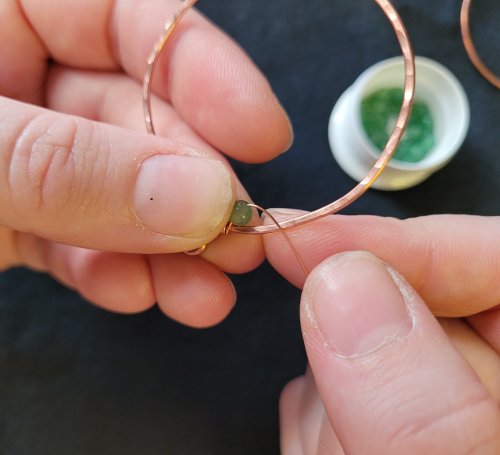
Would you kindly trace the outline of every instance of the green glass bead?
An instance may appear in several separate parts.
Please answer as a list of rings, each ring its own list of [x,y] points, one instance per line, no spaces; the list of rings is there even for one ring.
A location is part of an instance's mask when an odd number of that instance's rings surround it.
[[[403,97],[403,90],[399,88],[379,89],[362,100],[361,109],[361,114],[363,126],[371,142],[380,150],[386,145],[395,123],[400,110]],[[422,102],[415,99],[407,128],[392,159],[413,163],[421,161],[435,145],[434,122],[429,107]]]
[[[242,200],[237,200],[234,205],[229,219],[232,224],[236,226],[244,226],[252,219],[253,213],[252,207],[250,207],[246,201]]]

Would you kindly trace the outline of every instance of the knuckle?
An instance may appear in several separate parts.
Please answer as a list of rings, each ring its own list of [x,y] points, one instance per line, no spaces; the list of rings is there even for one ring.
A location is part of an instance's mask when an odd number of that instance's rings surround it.
[[[96,176],[95,168],[96,156],[101,147],[95,147],[96,136],[94,123],[73,117],[47,113],[43,113],[31,118],[22,128],[13,144],[8,167],[8,184],[14,208],[24,216],[31,214],[38,216],[41,212],[45,215],[57,217],[61,213],[71,210],[85,210],[85,197]]]
[[[43,113],[30,119],[22,128],[14,144],[10,157],[8,182],[15,208],[27,213],[34,212],[38,213],[42,208],[52,208],[55,202],[51,196],[55,186],[63,186],[67,180],[67,176],[72,174],[73,170],[72,150],[76,133],[74,124],[68,118],[56,119],[53,114]],[[58,178],[52,179],[53,175]]]

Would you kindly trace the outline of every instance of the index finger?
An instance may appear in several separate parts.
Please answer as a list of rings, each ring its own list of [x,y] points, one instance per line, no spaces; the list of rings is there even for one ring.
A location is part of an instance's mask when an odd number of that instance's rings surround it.
[[[460,215],[435,215],[403,220],[370,216],[343,216],[337,215],[324,218],[318,221],[287,232],[306,266],[310,270],[329,256],[345,251],[366,250],[398,269],[429,305],[434,314],[441,316],[469,316],[500,304],[500,217],[487,217]],[[264,235],[266,253],[271,264],[286,278],[294,284],[301,287],[305,279],[304,274],[280,234]],[[273,211],[273,215],[282,220],[297,215],[296,211]]]
[[[266,161],[289,148],[292,137],[289,121],[266,80],[244,52],[228,37],[196,11],[191,11],[180,24],[158,64],[154,82],[154,93],[171,102],[181,116],[205,139],[215,147],[238,159],[251,162]],[[8,1],[0,18],[1,42],[15,42],[15,53],[8,49],[0,49],[0,57],[8,73],[15,74],[34,58],[39,63],[44,48],[46,61],[50,58],[63,65],[87,69],[121,69],[140,82],[144,73],[147,58],[166,21],[173,17],[181,2],[175,0],[143,0],[139,2],[131,0],[51,0],[42,2],[20,1],[21,8],[12,6],[18,2]],[[36,83],[41,91],[45,76],[39,70],[34,78],[23,78],[8,77],[0,78],[0,93],[14,97],[15,93],[34,92]],[[17,26],[7,26],[15,21]]]

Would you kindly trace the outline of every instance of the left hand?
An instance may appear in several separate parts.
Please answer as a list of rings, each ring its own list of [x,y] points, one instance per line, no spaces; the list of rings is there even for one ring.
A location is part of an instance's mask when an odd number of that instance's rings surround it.
[[[259,265],[265,254],[259,237],[230,235],[216,238],[200,258],[176,253],[194,249],[217,237],[228,219],[235,198],[249,199],[223,154],[245,162],[264,162],[287,150],[292,138],[290,123],[263,75],[244,52],[227,36],[195,10],[189,12],[175,31],[158,63],[153,85],[156,137],[146,134],[142,109],[142,79],[148,57],[166,22],[179,9],[179,0],[1,0],[0,5],[0,233],[0,270],[20,265],[47,271],[94,303],[109,310],[130,313],[145,310],[157,302],[162,310],[177,321],[196,327],[205,327],[223,320],[236,301],[236,292],[225,272],[243,273]],[[152,203],[151,193],[160,194]],[[183,156],[197,159],[176,159]]]

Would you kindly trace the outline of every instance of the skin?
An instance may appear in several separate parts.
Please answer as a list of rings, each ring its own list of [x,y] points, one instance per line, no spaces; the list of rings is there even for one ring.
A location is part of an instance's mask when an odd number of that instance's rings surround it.
[[[41,2],[8,0],[0,2],[0,41],[9,44],[0,47],[0,210],[0,270],[20,265],[46,271],[97,305],[112,311],[131,313],[145,310],[157,302],[166,315],[193,327],[207,327],[223,319],[235,303],[236,293],[225,272],[243,273],[257,267],[265,256],[260,238],[231,235],[217,238],[203,257],[188,257],[177,252],[194,249],[214,239],[227,222],[234,199],[251,200],[225,161],[224,154],[249,163],[266,161],[287,150],[292,140],[291,124],[264,77],[236,44],[196,11],[188,13],[161,59],[154,79],[154,114],[158,137],[146,136],[141,101],[143,72],[147,58],[167,18],[172,17],[178,5],[177,1],[149,0],[138,2],[130,0],[53,0]],[[194,155],[223,163],[232,180],[231,196],[223,209],[223,216],[209,232],[195,233],[156,232],[141,223],[129,204],[140,162],[158,154]],[[175,207],[189,207],[196,202],[197,194],[185,194],[175,201]]]
[[[391,453],[496,454],[500,449],[500,281],[500,217],[439,215],[403,220],[366,216],[333,216],[288,232],[289,236],[311,273],[306,278],[280,235],[265,236],[266,253],[273,266],[288,280],[304,289],[301,304],[301,325],[310,364],[306,374],[288,384],[282,393],[280,405],[282,453],[288,455],[362,453]],[[361,314],[371,314],[382,321],[390,317],[380,307],[373,309],[382,284],[380,279],[366,277],[355,259],[360,254],[369,254],[373,262],[387,264],[400,273],[401,293],[412,295],[414,324],[410,333],[384,345],[365,355],[348,358],[337,355],[325,346],[325,338],[320,329],[321,321],[311,316],[311,302],[315,302],[314,289],[324,278],[325,271],[340,261],[344,266],[333,270],[333,288],[338,289],[330,302],[341,301],[354,292],[358,312],[355,320],[362,320]],[[284,220],[301,212],[277,210],[273,215]],[[358,328],[357,339],[362,340],[366,334]],[[356,295],[361,287],[364,298]],[[353,305],[352,296],[346,305]]]

